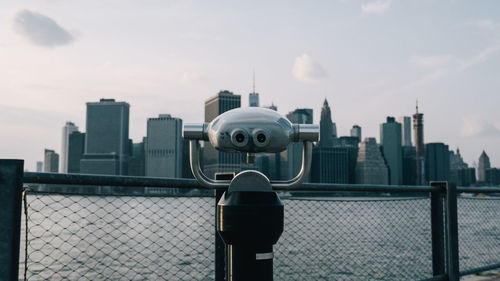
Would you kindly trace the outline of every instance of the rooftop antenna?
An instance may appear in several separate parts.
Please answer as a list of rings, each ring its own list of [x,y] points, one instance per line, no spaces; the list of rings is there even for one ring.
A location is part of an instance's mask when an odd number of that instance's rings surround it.
[[[253,69],[253,93],[255,93],[255,69]]]

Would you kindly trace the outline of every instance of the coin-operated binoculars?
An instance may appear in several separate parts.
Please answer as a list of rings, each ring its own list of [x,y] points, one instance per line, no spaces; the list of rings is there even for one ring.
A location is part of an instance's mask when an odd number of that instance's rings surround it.
[[[185,124],[183,130],[183,138],[190,140],[190,163],[193,174],[201,185],[211,188],[228,188],[219,201],[217,207],[217,231],[228,248],[226,255],[226,279],[232,281],[260,280],[264,281],[273,280],[273,253],[272,246],[277,242],[283,231],[283,205],[273,187],[288,188],[300,185],[306,178],[310,170],[312,154],[312,142],[317,141],[319,137],[319,126],[310,124],[293,124],[286,118],[274,111],[262,108],[252,107],[234,109],[221,114],[210,123],[198,124]],[[247,152],[247,162],[253,162],[256,153],[261,152],[275,153],[285,150],[290,142],[303,142],[302,164],[300,172],[292,179],[285,181],[271,181],[263,174],[254,170],[249,170],[238,173],[231,181],[212,179],[206,176],[200,168],[199,140],[210,141],[211,145],[220,151],[231,152]]]

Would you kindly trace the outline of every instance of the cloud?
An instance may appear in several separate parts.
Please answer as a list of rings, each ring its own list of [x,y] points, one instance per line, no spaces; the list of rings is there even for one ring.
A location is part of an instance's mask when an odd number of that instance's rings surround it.
[[[202,79],[203,77],[204,76],[200,73],[195,71],[193,72],[184,72],[179,79],[182,84],[189,84]]]
[[[500,138],[500,129],[496,127],[490,123],[484,120],[478,118],[475,116],[471,115],[463,117],[463,125],[461,131],[461,135],[465,137],[491,137]]]
[[[29,40],[32,44],[43,47],[52,47],[64,45],[71,43],[74,39],[72,35],[52,19],[39,13],[28,10],[21,10],[15,14],[12,20],[13,28],[15,32]]]
[[[296,79],[302,82],[314,82],[327,76],[327,74],[323,67],[318,63],[312,60],[308,54],[304,54],[295,58],[294,65],[292,69],[293,74]]]
[[[468,25],[474,26],[483,29],[495,31],[500,30],[500,23],[494,21],[489,19],[479,19],[481,20],[476,20],[468,22]]]
[[[447,55],[442,55],[420,56],[422,55],[416,56],[412,56],[410,59],[410,63],[414,65],[415,66],[422,68],[437,68],[446,67],[453,63],[455,59],[452,55],[446,54]]]
[[[391,0],[376,0],[378,1],[374,1],[367,3],[362,4],[361,9],[363,14],[381,14],[385,12],[390,8],[391,4]]]
[[[498,51],[500,50],[500,45],[494,45],[496,46],[491,46],[485,49],[473,57],[470,58],[462,61],[457,70],[459,71],[463,71],[468,69],[469,68],[486,60],[492,55]]]

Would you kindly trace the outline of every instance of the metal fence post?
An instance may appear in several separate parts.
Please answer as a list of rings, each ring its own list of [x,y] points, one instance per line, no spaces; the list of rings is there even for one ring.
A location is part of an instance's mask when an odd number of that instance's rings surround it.
[[[0,159],[0,248],[0,280],[18,280],[20,241],[21,214],[22,194],[23,166],[24,160],[12,160]]]
[[[215,281],[225,281],[226,271],[225,269],[226,265],[225,257],[226,255],[226,247],[221,237],[217,232],[217,217],[215,214],[215,221],[214,225],[215,231]],[[234,171],[229,173],[215,173],[215,180],[232,180],[235,175]],[[220,199],[226,190],[227,189],[215,189],[214,194],[215,192],[215,204],[214,215],[217,211],[217,206]]]
[[[457,196],[456,185],[453,183],[446,183],[446,203],[445,207],[446,219],[446,227],[447,247],[446,251],[447,257],[447,264],[448,280],[453,281],[459,281],[459,252],[458,234],[457,201]]]
[[[438,191],[434,191],[430,192],[431,214],[431,224],[432,246],[432,264],[433,276],[441,275],[445,273],[445,253],[444,230],[444,226],[443,215],[444,211],[443,206],[443,194],[446,190],[446,182],[431,182],[430,185],[436,187],[436,186],[442,188]]]

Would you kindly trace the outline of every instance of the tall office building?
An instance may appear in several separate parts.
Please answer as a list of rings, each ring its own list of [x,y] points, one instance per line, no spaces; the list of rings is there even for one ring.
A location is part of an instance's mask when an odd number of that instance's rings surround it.
[[[450,167],[450,173],[449,180],[454,183],[458,186],[469,186],[475,182],[475,168],[469,168],[467,164],[464,162],[459,149],[457,148],[456,152],[452,151],[453,150],[449,151]]]
[[[397,118],[397,122],[401,124],[402,130],[402,146],[412,146],[411,135],[411,117],[405,116],[401,116]]]
[[[352,137],[356,137],[358,138],[358,142],[361,142],[362,136],[361,127],[357,125],[353,125],[353,126],[350,131],[350,136]]]
[[[448,146],[443,143],[429,143],[425,145],[425,173],[427,182],[434,181],[449,181],[450,177],[450,163],[449,150]]]
[[[80,164],[80,173],[93,174],[126,175],[128,159],[131,151],[129,137],[129,104],[125,102],[117,102],[113,99],[102,99],[98,102],[87,102],[86,128],[85,143],[85,152]]]
[[[253,92],[249,94],[249,106],[252,107],[258,107],[260,106],[259,101],[259,94],[254,92]]]
[[[415,150],[416,172],[416,185],[421,185],[425,184],[425,157],[424,159],[425,154],[424,137],[423,118],[423,114],[418,112],[418,103],[416,107],[416,112],[413,116],[414,139],[415,145]]]
[[[65,126],[63,127],[62,134],[60,162],[60,172],[63,173],[68,173],[68,161],[69,139],[69,135],[73,132],[78,131],[78,127],[72,122],[66,122]]]
[[[128,165],[128,175],[133,176],[145,176],[145,168],[146,150],[145,145],[146,147],[147,138],[143,137],[142,141],[138,143],[133,143],[132,146],[132,152]]]
[[[350,151],[348,147],[325,147],[320,145],[313,148],[311,171],[311,181],[317,183],[349,183],[349,175]]]
[[[43,172],[43,161],[37,161],[36,164],[36,172]]]
[[[477,180],[480,182],[486,182],[487,178],[486,177],[486,170],[491,168],[490,161],[488,156],[485,152],[484,150],[483,150],[479,158],[478,169],[478,175]]]
[[[290,143],[285,151],[281,152],[280,175],[282,179],[288,179],[292,178],[297,175],[300,170],[302,161],[302,151],[303,147],[302,143]],[[301,108],[288,113],[286,116],[292,123],[297,124],[313,124],[313,109]]]
[[[380,140],[384,157],[386,161],[389,168],[389,183],[393,185],[401,185],[403,181],[403,175],[402,171],[403,167],[402,163],[401,128],[401,124],[395,121],[395,117],[387,117],[387,122],[380,125]]]
[[[320,126],[320,134],[319,145],[322,147],[331,147],[334,145],[334,141],[337,135],[336,132],[336,125],[332,121],[331,110],[326,99],[325,100],[321,111]]]
[[[376,142],[375,138],[365,138],[359,145],[359,149],[358,153],[357,164],[355,169],[356,173],[356,184],[388,184],[388,178],[389,172],[384,159],[377,143]]]
[[[58,172],[59,162],[59,155],[53,150],[45,149],[44,152],[44,172],[56,173]]]
[[[205,174],[210,177],[214,178],[215,173],[224,172],[238,172],[248,167],[244,162],[245,155],[242,153],[232,152],[222,152],[215,149],[209,142],[206,142],[203,150],[203,162],[204,160],[203,169]],[[219,115],[234,108],[239,108],[241,105],[241,95],[236,95],[229,91],[223,90],[205,101],[205,122],[210,122]]]
[[[84,153],[85,143],[85,134],[78,131],[74,131],[69,135],[68,140],[67,164],[67,173],[80,173],[80,162],[83,157]]]
[[[402,163],[403,167],[402,169],[403,185],[415,185],[416,183],[416,177],[417,173],[416,172],[415,147],[411,146],[402,146]]]
[[[183,151],[182,128],[182,120],[178,118],[174,118],[168,114],[160,114],[158,118],[149,118],[147,122],[146,155],[145,168],[146,176],[158,177],[181,178],[182,176],[182,157]]]

